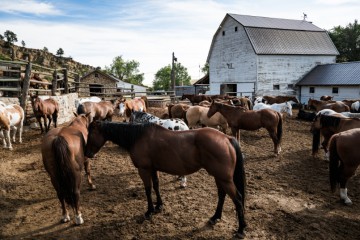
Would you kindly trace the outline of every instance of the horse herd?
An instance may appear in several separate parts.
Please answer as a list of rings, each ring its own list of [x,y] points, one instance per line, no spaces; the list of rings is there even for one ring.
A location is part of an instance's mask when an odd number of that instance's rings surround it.
[[[213,225],[221,218],[225,196],[229,195],[235,206],[239,225],[235,236],[242,239],[245,235],[246,222],[244,215],[245,192],[246,184],[243,156],[240,145],[240,130],[254,130],[265,128],[273,141],[275,154],[280,154],[284,115],[292,116],[292,105],[299,103],[296,98],[283,96],[274,97],[268,96],[259,97],[253,103],[247,98],[229,98],[188,95],[183,95],[182,99],[189,99],[193,106],[181,103],[168,105],[168,113],[160,118],[147,113],[148,106],[146,97],[131,99],[117,99],[113,101],[103,101],[98,98],[90,98],[77,101],[77,111],[74,118],[69,125],[57,128],[59,105],[52,97],[44,100],[37,96],[31,97],[34,114],[40,125],[41,133],[45,132],[42,141],[41,150],[44,166],[57,193],[62,209],[62,222],[71,221],[66,205],[71,206],[75,213],[75,222],[78,226],[84,222],[80,209],[81,171],[84,167],[90,189],[96,188],[91,179],[89,158],[93,158],[108,140],[127,150],[144,184],[147,201],[147,210],[144,215],[149,220],[153,214],[162,211],[163,203],[159,189],[159,171],[180,176],[182,188],[186,186],[186,176],[203,168],[214,177],[218,191],[218,203],[214,214],[208,222]],[[311,129],[313,136],[313,156],[318,152],[321,134],[324,138],[322,145],[325,151],[330,153],[330,181],[333,191],[340,183],[340,198],[347,204],[352,204],[347,195],[346,182],[353,175],[360,162],[360,156],[356,150],[356,143],[360,137],[360,119],[343,115],[351,109],[346,103],[347,109],[339,102],[309,99],[308,106],[316,109]],[[18,129],[20,143],[24,117],[24,112],[19,105],[6,105],[0,102],[0,112],[1,136],[4,142],[4,146],[11,149],[10,130],[14,132]],[[124,118],[124,122],[113,122],[112,118],[116,111]],[[151,196],[152,188],[155,192],[156,198],[155,206]],[[226,134],[227,127],[231,127],[231,137]],[[198,124],[212,128],[197,128]],[[53,120],[54,128],[50,130],[50,124]],[[41,117],[44,122],[44,130],[41,122]],[[15,141],[15,132],[12,140]]]

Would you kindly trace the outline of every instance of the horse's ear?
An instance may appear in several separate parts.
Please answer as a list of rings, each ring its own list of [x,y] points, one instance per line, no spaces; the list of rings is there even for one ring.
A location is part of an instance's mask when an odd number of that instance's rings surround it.
[[[76,116],[74,117],[78,117],[78,114],[75,112],[72,113]]]

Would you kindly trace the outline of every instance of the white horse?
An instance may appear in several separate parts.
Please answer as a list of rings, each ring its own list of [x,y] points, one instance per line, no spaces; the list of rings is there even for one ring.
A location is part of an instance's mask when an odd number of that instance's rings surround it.
[[[351,112],[358,113],[360,112],[360,102],[358,101],[357,101],[351,104]]]
[[[277,103],[271,105],[260,102],[258,103],[257,103],[253,106],[253,110],[270,109],[272,109],[280,113],[285,113],[289,116],[291,117],[292,115],[292,106],[290,102],[286,102],[278,104],[275,104]]]
[[[155,116],[145,112],[139,111],[132,111],[129,122],[143,123],[148,122],[154,123],[163,127],[170,130],[176,131],[180,131],[189,130],[189,128],[186,123],[182,120],[177,118],[167,119],[161,119]],[[180,181],[180,187],[185,188],[187,185],[187,180],[186,176],[181,176],[179,177]]]
[[[24,111],[21,106],[20,106],[16,104],[12,104],[4,106],[4,104],[0,104],[0,138],[2,138],[4,148],[9,148],[11,151],[13,148],[11,143],[11,139],[15,144],[16,140],[15,137],[17,130],[19,133],[19,143],[22,143],[23,122],[25,116]],[[11,130],[13,133],[11,137],[10,135]]]
[[[76,109],[77,109],[79,105],[85,102],[94,102],[98,103],[98,102],[102,101],[101,98],[94,96],[87,98],[76,99],[75,101],[75,105]]]

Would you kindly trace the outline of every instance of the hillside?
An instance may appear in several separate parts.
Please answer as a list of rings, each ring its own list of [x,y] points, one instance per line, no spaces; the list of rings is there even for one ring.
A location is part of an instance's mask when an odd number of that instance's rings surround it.
[[[65,66],[71,71],[76,72],[82,75],[90,70],[94,69],[94,67],[89,65],[83,64],[75,61],[71,58],[65,57],[60,57],[53,54],[47,51],[17,46],[18,45],[12,45],[11,48],[7,47],[4,40],[0,40],[0,60],[16,60],[14,61],[21,60],[26,61],[28,56],[30,56],[30,62],[38,64],[50,68],[61,68]]]

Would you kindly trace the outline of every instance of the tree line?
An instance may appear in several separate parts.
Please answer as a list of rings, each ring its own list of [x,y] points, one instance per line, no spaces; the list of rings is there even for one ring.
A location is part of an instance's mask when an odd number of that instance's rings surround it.
[[[337,62],[360,61],[360,26],[356,19],[353,23],[349,23],[346,27],[338,26],[334,27],[330,30],[327,31],[329,35],[339,52],[337,58]],[[114,76],[123,81],[138,85],[142,85],[144,78],[144,73],[140,73],[139,69],[140,63],[135,60],[124,60],[121,55],[114,58],[110,66],[106,66],[103,71]],[[163,67],[155,73],[153,83],[153,90],[163,90],[167,91],[171,89],[171,72],[172,68],[170,64]],[[174,64],[176,86],[177,85],[190,85],[190,81],[191,79],[186,68],[179,61]],[[0,39],[5,41],[6,45],[10,46],[18,41],[16,34],[9,30],[5,30],[4,35],[0,35]],[[208,63],[205,63],[201,69],[204,74],[208,73],[209,69]],[[57,56],[62,57],[64,53],[63,49],[59,48],[56,53]],[[23,40],[21,43],[23,47],[25,47],[25,43]],[[43,51],[49,51],[45,46]]]

